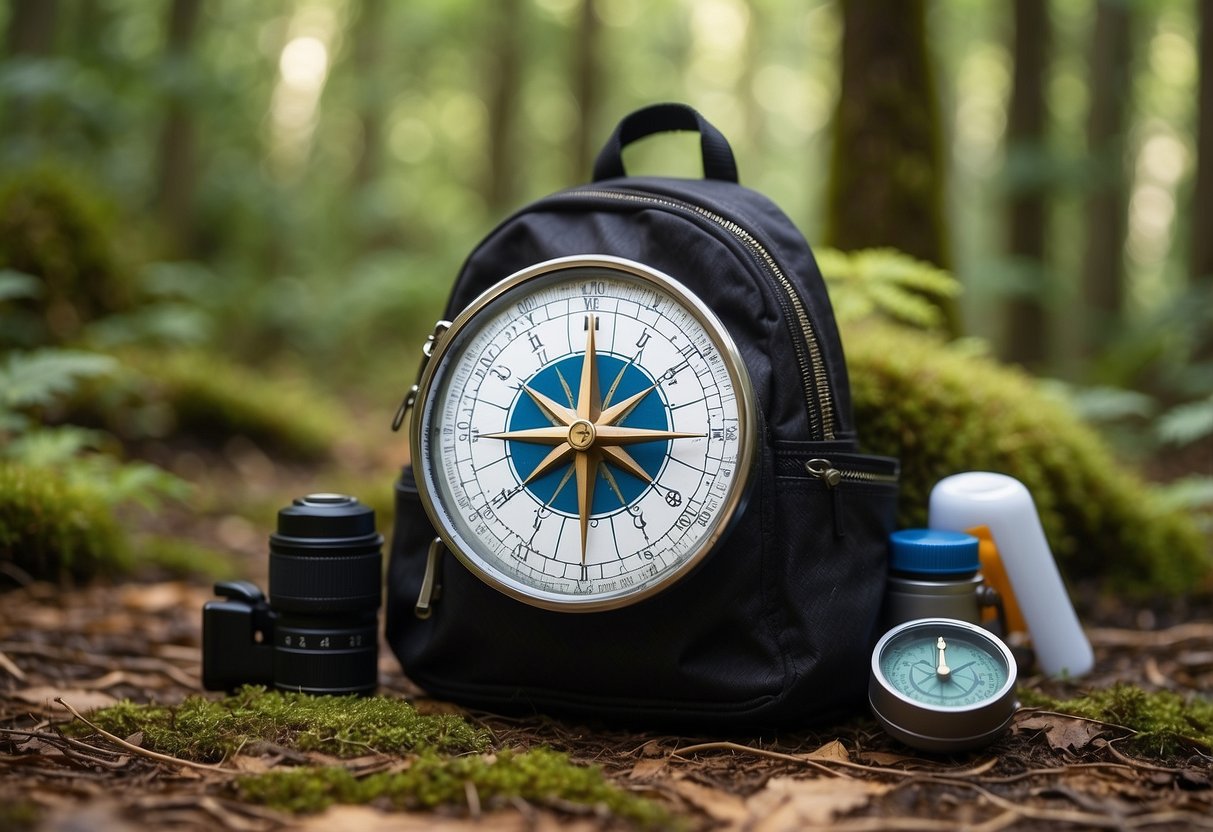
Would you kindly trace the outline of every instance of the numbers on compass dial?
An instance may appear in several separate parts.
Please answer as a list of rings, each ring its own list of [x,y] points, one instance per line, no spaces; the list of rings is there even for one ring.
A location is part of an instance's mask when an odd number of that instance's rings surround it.
[[[507,280],[500,291],[480,301],[455,322],[434,360],[439,363],[423,393],[415,451],[422,487],[455,553],[484,579],[515,596],[542,606],[600,608],[640,598],[688,571],[718,539],[738,504],[748,473],[752,394],[732,342],[711,314],[669,278],[624,260],[539,268]]]

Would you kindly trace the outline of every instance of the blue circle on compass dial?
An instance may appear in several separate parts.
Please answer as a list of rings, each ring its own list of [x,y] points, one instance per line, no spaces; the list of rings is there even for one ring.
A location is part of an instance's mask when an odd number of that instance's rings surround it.
[[[597,472],[591,509],[591,515],[611,514],[629,505],[643,494],[649,484],[605,460]],[[596,357],[600,390],[604,409],[653,385],[653,380],[633,364],[611,355],[599,353]],[[568,356],[544,367],[524,384],[559,403],[575,407],[584,358],[582,354]],[[571,461],[530,482],[525,488],[535,499],[557,511],[573,515],[578,515],[576,483]],[[628,427],[659,430],[670,430],[668,414],[658,390],[654,389],[616,424]],[[509,431],[552,426],[552,422],[525,392],[519,391],[507,421]],[[552,450],[552,445],[510,440],[507,444],[517,475],[524,480]],[[669,451],[669,439],[623,446],[636,463],[655,480]],[[608,467],[610,478],[602,471]]]

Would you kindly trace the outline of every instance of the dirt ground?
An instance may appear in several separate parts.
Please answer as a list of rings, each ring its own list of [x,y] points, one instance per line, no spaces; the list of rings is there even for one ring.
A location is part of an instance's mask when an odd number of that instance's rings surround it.
[[[600,766],[614,784],[664,803],[693,829],[987,830],[1048,828],[1213,829],[1213,755],[1196,745],[1171,758],[1142,758],[1124,750],[1130,732],[1117,726],[1024,709],[1008,735],[983,751],[952,757],[930,757],[899,746],[863,715],[833,729],[760,738],[689,737],[627,732],[541,719],[511,720],[480,713],[469,716],[492,731],[498,748],[553,747],[580,762]],[[65,590],[36,583],[0,594],[0,801],[15,828],[58,830],[170,829],[247,832],[430,829],[601,829],[625,825],[599,811],[569,805],[485,804],[470,795],[467,804],[430,813],[389,812],[380,807],[336,807],[318,815],[293,817],[237,801],[231,788],[232,774],[294,764],[300,755],[281,748],[255,748],[206,771],[146,755],[97,737],[84,741],[62,738],[56,726],[73,718],[57,698],[83,712],[127,697],[140,702],[175,703],[200,690],[200,606],[212,596],[203,583],[159,582]],[[1120,681],[1184,692],[1213,691],[1213,617],[1198,609],[1135,612],[1094,608],[1088,618],[1099,662],[1084,684],[1099,688]],[[418,698],[422,708],[442,708],[418,695],[385,647],[380,662],[381,693]],[[387,765],[392,755],[372,755],[348,763],[363,772]],[[1063,696],[1080,690],[1028,678],[1022,684]]]

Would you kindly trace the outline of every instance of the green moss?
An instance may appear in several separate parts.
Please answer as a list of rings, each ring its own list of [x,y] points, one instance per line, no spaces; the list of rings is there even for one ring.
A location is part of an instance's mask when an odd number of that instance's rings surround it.
[[[102,485],[69,481],[61,471],[0,461],[0,558],[39,579],[60,580],[69,578],[84,579],[99,574],[112,574],[127,571],[132,563],[128,540],[113,514],[110,498],[98,490]]]
[[[321,697],[246,687],[236,694],[216,701],[195,695],[172,708],[123,702],[96,712],[90,719],[103,729],[122,737],[141,731],[146,748],[194,760],[219,760],[251,742],[265,741],[305,751],[319,751],[347,758],[371,752],[392,753],[431,749],[454,754],[487,749],[490,735],[456,715],[422,715],[407,701],[382,697]]]
[[[930,489],[942,478],[961,471],[986,470],[1008,474],[1022,481],[1032,494],[1051,545],[1069,577],[1104,575],[1113,588],[1144,593],[1161,591],[1180,593],[1208,585],[1213,564],[1208,543],[1187,515],[1165,510],[1140,478],[1110,453],[1091,429],[1081,423],[1063,404],[1043,394],[1028,375],[925,334],[869,321],[845,327],[844,338],[859,438],[868,451],[900,457],[903,466],[899,522],[904,526],[925,525]]]
[[[17,799],[7,800],[0,799],[0,829],[9,830],[9,832],[22,832],[36,828],[42,816],[42,810],[35,802],[18,798]]]
[[[404,771],[379,773],[360,778],[341,768],[308,768],[279,771],[241,778],[237,786],[242,798],[292,812],[317,812],[335,803],[362,804],[383,799],[402,809],[429,809],[442,805],[466,805],[470,788],[474,788],[477,799],[487,805],[517,797],[531,803],[565,806],[572,804],[591,807],[646,828],[670,828],[675,822],[666,809],[651,801],[629,793],[609,783],[598,768],[575,765],[564,754],[541,748],[529,751],[447,758],[425,753],[417,758]]]
[[[97,195],[100,191],[83,172],[50,165],[43,165],[13,175],[0,184],[0,267],[31,275],[41,282],[39,297],[24,304],[44,321],[44,336],[60,342],[76,335],[83,323],[128,306],[132,295],[130,274],[117,254],[117,221],[112,209]]]
[[[242,571],[239,559],[226,552],[216,550],[185,539],[162,536],[147,536],[138,540],[135,546],[137,563],[142,567],[151,567],[174,577],[216,580],[227,578]]]
[[[108,384],[88,386],[72,405],[69,418],[87,423],[100,423],[120,437],[131,440],[189,436],[202,443],[219,444],[233,436],[242,436],[267,450],[295,459],[314,460],[326,457],[339,436],[344,419],[338,406],[301,378],[271,378],[220,355],[195,351],[132,351],[121,353],[122,369]]]
[[[1128,728],[1136,732],[1127,742],[1137,751],[1167,757],[1183,754],[1195,744],[1207,751],[1213,748],[1213,700],[1192,696],[1186,698],[1169,691],[1148,692],[1132,685],[1120,684],[1111,688],[1093,691],[1082,697],[1069,700],[1056,700],[1034,691],[1021,691],[1021,698],[1026,705],[1105,722]]]

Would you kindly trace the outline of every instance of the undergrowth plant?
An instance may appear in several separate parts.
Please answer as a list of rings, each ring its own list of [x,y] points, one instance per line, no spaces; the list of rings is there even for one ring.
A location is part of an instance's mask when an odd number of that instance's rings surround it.
[[[1196,747],[1206,754],[1213,750],[1213,701],[1195,696],[1185,696],[1169,691],[1147,691],[1131,685],[1119,684],[1110,688],[1091,691],[1080,697],[1067,700],[1054,699],[1034,690],[1021,691],[1025,705],[1090,719],[1127,729],[1130,733],[1126,743],[1138,752],[1169,759],[1189,751]]]
[[[1028,374],[995,362],[973,341],[948,342],[930,331],[936,319],[923,309],[924,298],[953,293],[943,272],[891,252],[844,254],[828,252],[820,259],[837,308],[846,354],[859,436],[867,451],[901,458],[900,524],[908,527],[926,524],[929,492],[940,479],[965,470],[988,470],[1008,474],[1022,481],[1033,496],[1051,546],[1070,577],[1103,575],[1111,587],[1141,594],[1212,589],[1213,559],[1209,543],[1186,512],[1175,510],[1125,462],[1115,457],[1093,429],[1083,423],[1069,407]]]
[[[249,686],[217,701],[194,695],[174,707],[123,702],[94,712],[88,719],[100,728],[121,737],[139,733],[145,748],[181,758],[213,762],[244,752],[256,752],[258,743],[345,758],[377,753],[401,758],[407,765],[387,771],[360,776],[339,765],[310,765],[242,776],[234,782],[240,798],[290,812],[316,812],[336,803],[355,804],[386,801],[395,807],[414,810],[466,805],[473,798],[487,807],[512,799],[564,807],[579,805],[645,827],[670,828],[677,823],[664,807],[610,784],[599,769],[576,764],[565,755],[543,748],[520,751],[494,748],[491,733],[454,714],[424,715],[406,700],[383,697],[319,697]],[[65,730],[82,735],[92,730],[77,722]]]

